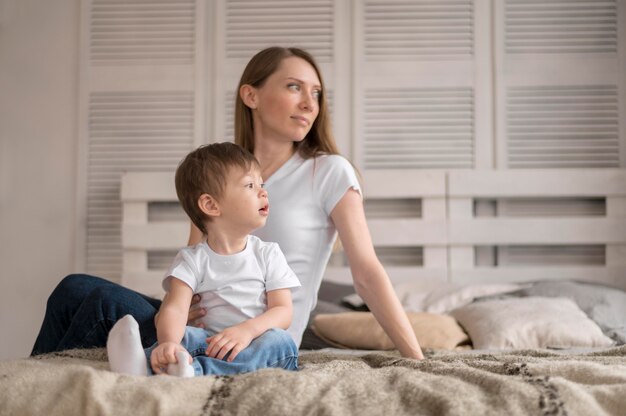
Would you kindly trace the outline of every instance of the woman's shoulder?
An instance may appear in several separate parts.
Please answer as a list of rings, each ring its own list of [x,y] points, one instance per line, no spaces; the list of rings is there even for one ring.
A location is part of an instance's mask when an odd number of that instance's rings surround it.
[[[317,156],[313,158],[316,170],[318,169],[322,172],[331,172],[339,170],[346,170],[353,171],[354,167],[348,159],[343,156],[339,154],[323,154]]]

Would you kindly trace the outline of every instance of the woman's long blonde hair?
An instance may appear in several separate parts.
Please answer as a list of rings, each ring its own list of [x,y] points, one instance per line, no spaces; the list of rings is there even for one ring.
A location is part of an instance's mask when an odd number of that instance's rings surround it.
[[[339,154],[339,152],[330,127],[329,116],[324,84],[320,71],[313,57],[307,52],[301,49],[293,47],[269,47],[257,53],[248,63],[241,77],[237,91],[235,106],[235,143],[254,153],[254,129],[252,111],[243,101],[239,93],[242,86],[246,84],[256,88],[262,87],[268,77],[274,73],[285,58],[295,56],[305,60],[314,68],[321,83],[321,93],[319,99],[319,113],[310,130],[303,140],[294,144],[301,156],[306,159],[323,154]]]

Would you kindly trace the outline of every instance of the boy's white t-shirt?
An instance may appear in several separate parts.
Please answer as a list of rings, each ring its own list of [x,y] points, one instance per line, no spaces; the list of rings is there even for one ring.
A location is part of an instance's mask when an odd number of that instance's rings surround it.
[[[253,233],[265,241],[272,241],[278,243],[289,264],[303,286],[293,293],[293,317],[289,332],[299,346],[310,315],[317,302],[317,295],[337,234],[330,215],[335,206],[351,187],[360,192],[360,186],[354,168],[346,159],[338,155],[325,155],[305,160],[297,152],[265,182],[270,204],[270,213],[265,226]]]
[[[198,306],[206,308],[207,313],[202,321],[208,331],[216,333],[261,314],[267,310],[266,292],[280,289],[300,287],[300,282],[287,263],[285,257],[276,243],[265,242],[255,236],[249,235],[246,246],[241,252],[230,255],[221,255],[213,251],[205,241],[194,246],[186,247],[179,251],[163,281],[163,288],[168,291],[171,278],[177,278],[190,286],[194,293],[200,294],[201,298]]]

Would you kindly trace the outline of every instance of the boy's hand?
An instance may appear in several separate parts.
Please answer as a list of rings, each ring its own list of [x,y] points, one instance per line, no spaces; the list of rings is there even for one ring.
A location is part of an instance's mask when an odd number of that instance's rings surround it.
[[[151,367],[155,374],[160,374],[165,373],[164,371],[169,363],[176,363],[177,359],[175,355],[176,351],[187,351],[180,344],[173,342],[165,342],[160,344],[152,351],[150,359]],[[191,364],[192,360],[191,356],[189,356],[189,364]]]
[[[240,324],[226,329],[219,333],[207,338],[206,340],[208,347],[205,354],[210,357],[216,358],[221,360],[230,352],[227,362],[232,362],[239,353],[249,345],[254,338],[250,330],[246,328],[244,324]]]

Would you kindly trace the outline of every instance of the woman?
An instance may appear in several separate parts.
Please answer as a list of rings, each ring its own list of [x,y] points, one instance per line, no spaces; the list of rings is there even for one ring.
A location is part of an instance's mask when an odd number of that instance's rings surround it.
[[[241,77],[235,111],[235,142],[253,153],[260,163],[271,203],[271,213],[265,227],[255,233],[263,240],[278,242],[292,268],[303,286],[293,294],[294,315],[290,331],[298,345],[310,314],[315,305],[320,283],[338,232],[348,259],[357,293],[361,296],[402,355],[422,360],[423,355],[414,333],[384,269],[376,256],[365,219],[360,189],[354,170],[347,160],[340,156],[330,131],[324,87],[318,66],[310,55],[301,49],[273,47],[261,51],[251,59]],[[34,346],[33,354],[79,347],[104,346],[111,326],[126,314],[132,314],[140,325],[143,345],[153,344],[155,337],[153,318],[160,302],[105,280],[85,275],[73,275],[65,278],[50,296],[42,328]],[[196,244],[202,240],[202,233],[192,225],[189,244]],[[190,322],[203,314],[202,310],[190,311]]]

